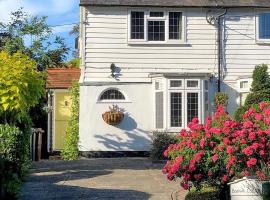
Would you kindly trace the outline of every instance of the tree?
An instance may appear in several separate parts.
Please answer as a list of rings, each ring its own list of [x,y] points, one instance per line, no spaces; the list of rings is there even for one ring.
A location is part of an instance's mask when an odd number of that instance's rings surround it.
[[[31,108],[38,104],[39,100],[44,94],[44,75],[42,72],[38,72],[36,63],[27,56],[19,52],[15,53],[11,55],[7,52],[2,51],[0,54],[0,116],[3,116],[5,123],[10,122],[8,123],[12,124],[19,118],[23,115],[27,114]]]
[[[12,13],[9,22],[5,23],[0,21],[0,30],[3,30],[0,34],[0,50],[4,50],[11,54],[13,54],[20,51],[36,61],[39,70],[43,70],[49,67],[64,67],[64,61],[69,51],[69,49],[66,45],[63,39],[59,36],[53,37],[52,32],[52,28],[46,23],[47,17],[44,16],[40,17],[34,16],[30,16],[21,9],[17,11]],[[28,42],[25,42],[27,37]],[[54,38],[52,43],[52,38]]]
[[[269,101],[270,99],[270,80],[268,72],[268,66],[265,64],[261,64],[263,65],[257,65],[254,70],[252,76],[253,80],[251,88],[251,92],[247,97],[245,101],[245,106],[248,107],[252,105],[253,104],[257,104],[261,102],[262,101]]]

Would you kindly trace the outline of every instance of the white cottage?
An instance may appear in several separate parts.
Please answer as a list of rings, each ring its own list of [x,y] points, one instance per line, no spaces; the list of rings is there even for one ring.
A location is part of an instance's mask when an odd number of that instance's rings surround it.
[[[231,114],[243,101],[249,90],[251,82],[250,78],[255,65],[264,63],[270,64],[270,0],[265,0],[141,0],[80,0],[81,24],[81,57],[82,63],[80,85],[80,152],[115,152],[148,151],[151,143],[151,133],[155,130],[177,132],[182,128],[186,128],[188,123],[194,117],[198,117],[200,121],[204,122],[205,117],[213,112],[213,97],[217,91],[227,92],[230,97],[228,110]],[[107,125],[102,118],[102,114],[107,111],[112,104],[116,104],[125,110],[124,120],[117,126]]]

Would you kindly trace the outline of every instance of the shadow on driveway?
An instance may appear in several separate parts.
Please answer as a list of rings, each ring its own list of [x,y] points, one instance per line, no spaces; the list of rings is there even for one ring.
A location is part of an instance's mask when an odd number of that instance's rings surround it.
[[[139,200],[156,199],[160,199],[164,200],[169,199],[170,193],[177,188],[175,185],[166,189],[167,182],[161,172],[162,164],[154,164],[146,158],[112,158],[106,159],[83,159],[75,161],[43,161],[34,163],[30,175],[23,186],[20,199],[23,200],[49,200],[54,199],[61,200],[78,199],[117,200],[130,200],[134,199]]]

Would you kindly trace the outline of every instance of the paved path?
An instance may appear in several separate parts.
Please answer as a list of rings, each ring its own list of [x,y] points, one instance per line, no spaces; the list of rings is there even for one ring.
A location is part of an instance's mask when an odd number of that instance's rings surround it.
[[[103,159],[82,159],[75,161],[43,161],[34,163],[30,176],[22,188],[21,200],[69,200],[73,199],[94,200],[145,200],[149,199],[154,200],[170,200],[173,193],[173,200],[183,200],[186,192],[180,189],[179,183],[168,181],[161,171],[163,164],[154,164],[147,158],[115,158]]]

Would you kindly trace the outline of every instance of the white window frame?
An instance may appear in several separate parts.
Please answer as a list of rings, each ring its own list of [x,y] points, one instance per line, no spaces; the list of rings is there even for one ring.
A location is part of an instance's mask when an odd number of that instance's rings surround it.
[[[190,93],[197,93],[198,95],[198,114],[197,118],[199,119],[200,123],[202,122],[201,111],[204,106],[204,104],[202,107],[201,102],[201,94],[200,90],[186,90],[185,93],[185,114],[186,112],[185,117],[185,124],[187,129],[187,127],[189,122],[188,121],[187,102],[188,104],[187,98],[187,94]]]
[[[198,118],[201,124],[203,121],[204,107],[204,103],[202,106],[202,98],[204,98],[204,92],[205,92],[204,88],[204,84],[202,82],[206,80],[204,79],[196,79],[192,78],[184,79],[186,78],[172,79],[168,78],[167,81],[167,105],[168,103],[167,108],[168,110],[166,119],[168,120],[166,124],[167,124],[167,127],[170,132],[177,132],[182,129],[187,129],[188,122],[187,115],[187,93],[198,93]],[[171,93],[182,93],[182,127],[172,127],[171,124]],[[170,81],[174,81],[172,80],[181,80],[182,82],[182,87],[170,87]],[[187,87],[187,81],[190,81],[188,80],[194,81],[198,81],[198,87],[194,87],[194,88]],[[209,98],[209,93],[208,95],[208,100]],[[209,91],[209,87],[208,90],[206,91]]]
[[[238,96],[238,101],[237,99],[238,105],[242,106],[241,105],[241,95],[245,93],[250,93],[251,86],[252,82],[252,78],[245,78],[237,80],[237,84]],[[241,82],[243,82],[246,81],[248,82],[248,87],[246,88],[241,88]]]
[[[128,10],[128,21],[127,26],[128,24],[127,31],[128,36],[127,39],[127,43],[130,44],[185,44],[186,42],[186,19],[185,10],[183,9],[161,9],[157,8],[145,9],[136,9],[138,8],[132,9],[132,8]],[[181,31],[182,36],[180,40],[175,40],[169,39],[169,12],[181,12],[182,14],[182,33]],[[131,39],[131,12],[144,12],[144,39]],[[165,40],[163,41],[148,41],[148,23],[149,19],[151,21],[160,21],[164,20],[165,22]],[[150,12],[164,12],[164,17],[150,17]]]
[[[182,88],[182,90],[173,90],[171,89],[168,93],[167,101],[168,103],[168,118],[167,116],[168,122],[168,126],[169,130],[175,132],[176,130],[176,132],[186,127],[185,118],[186,117],[185,114],[185,101],[186,103],[185,96],[185,92]],[[171,93],[181,93],[182,97],[182,107],[181,105],[182,113],[182,126],[180,127],[172,127],[171,124]]]
[[[269,13],[270,15],[270,10],[257,10],[256,13],[255,22],[256,20],[255,24],[256,28],[255,26],[256,31],[255,36],[256,34],[256,43],[269,44],[270,44],[270,39],[263,39],[259,38],[259,18],[260,14]]]
[[[183,90],[184,89],[185,81],[184,79],[169,79],[169,80],[168,84],[170,89],[174,90],[178,89],[182,89]],[[171,81],[181,81],[181,87],[171,87]]]
[[[199,79],[185,79],[185,89],[194,90],[199,90],[201,87],[201,80]],[[196,87],[188,87],[187,82],[190,81],[197,81],[198,82],[198,86]]]

